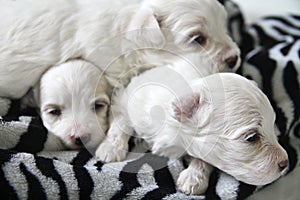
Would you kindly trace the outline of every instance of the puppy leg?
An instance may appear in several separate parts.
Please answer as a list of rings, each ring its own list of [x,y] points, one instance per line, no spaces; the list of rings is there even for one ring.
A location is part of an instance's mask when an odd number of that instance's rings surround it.
[[[197,195],[205,193],[206,190],[208,186],[209,178],[211,172],[212,172],[213,168],[212,166],[203,161],[199,159],[193,158],[191,158],[191,161],[187,169],[183,170],[180,174],[178,179],[177,180],[177,186],[180,191],[186,194],[197,194]]]
[[[128,126],[126,122],[122,117],[118,117],[117,119],[113,119],[112,123],[111,124],[106,137],[102,143],[100,144],[95,153],[96,158],[104,162],[113,162],[120,161],[124,160],[128,151],[128,142],[130,138],[134,131],[133,130],[130,126]]]

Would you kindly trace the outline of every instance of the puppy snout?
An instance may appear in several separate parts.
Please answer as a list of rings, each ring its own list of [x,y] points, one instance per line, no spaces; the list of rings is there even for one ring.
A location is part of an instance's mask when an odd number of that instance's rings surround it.
[[[86,136],[76,137],[75,139],[75,143],[77,146],[81,146],[82,148],[82,146],[90,141],[90,135],[84,135]]]
[[[236,55],[232,56],[231,56],[225,59],[225,62],[230,69],[233,69],[236,65],[238,61],[238,56]]]
[[[278,164],[279,170],[281,171],[285,170],[288,166],[289,162],[286,158],[285,160],[280,161]]]

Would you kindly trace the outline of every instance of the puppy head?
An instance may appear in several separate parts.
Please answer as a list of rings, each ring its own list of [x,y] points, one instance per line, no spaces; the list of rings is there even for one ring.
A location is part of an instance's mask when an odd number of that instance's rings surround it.
[[[99,69],[90,63],[78,60],[74,60],[51,68],[41,77],[39,88],[39,101],[41,116],[44,124],[47,129],[62,139],[68,148],[75,149],[85,146],[87,148],[95,148],[102,140],[108,127],[107,114],[110,102],[109,95],[109,86]]]
[[[237,46],[228,35],[226,24],[227,15],[223,6],[217,0],[166,0],[162,1],[158,0],[145,0],[144,3],[132,18],[126,31],[126,38],[137,44],[138,48],[156,48],[163,50],[159,52],[159,56],[161,56],[163,60],[170,59],[175,55],[183,56],[192,52],[196,52],[200,55],[204,55],[214,61],[219,67],[219,71],[236,71],[240,64],[240,52]]]
[[[187,133],[182,135],[183,144],[187,147],[187,153],[194,157],[200,158],[215,166],[238,179],[248,184],[261,185],[267,184],[277,179],[287,170],[288,164],[288,157],[286,152],[279,144],[276,138],[274,127],[275,115],[268,99],[257,86],[250,81],[236,74],[224,73],[209,76],[195,83],[193,87],[195,93],[186,96],[179,100],[175,101],[173,106],[175,119],[182,123],[186,130],[191,130]]]

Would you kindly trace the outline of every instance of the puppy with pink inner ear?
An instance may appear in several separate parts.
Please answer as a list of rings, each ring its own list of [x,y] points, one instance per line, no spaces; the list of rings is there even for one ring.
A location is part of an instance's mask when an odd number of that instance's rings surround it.
[[[67,148],[74,149],[83,147],[90,148],[96,148],[103,139],[108,128],[108,119],[107,114],[110,103],[110,87],[102,73],[102,71],[91,63],[80,60],[73,60],[51,68],[43,74],[38,85],[34,90],[36,100],[39,107],[42,120],[45,127],[61,139]]]
[[[178,158],[182,156],[189,156],[191,160],[188,168],[182,171],[177,180],[178,189],[187,194],[203,194],[208,186],[209,176],[214,166],[243,182],[255,185],[264,185],[276,180],[288,170],[288,157],[286,152],[280,145],[277,140],[274,127],[275,115],[269,100],[256,84],[239,75],[231,73],[199,73],[196,69],[207,69],[208,63],[196,56],[197,66],[193,67],[190,63],[180,61],[171,66],[160,67],[149,70],[138,76],[133,78],[128,86],[114,101],[111,108],[114,118],[106,137],[96,151],[97,158],[106,161],[114,161],[124,159],[128,150],[128,139],[133,135],[146,141],[153,153],[171,158]]]

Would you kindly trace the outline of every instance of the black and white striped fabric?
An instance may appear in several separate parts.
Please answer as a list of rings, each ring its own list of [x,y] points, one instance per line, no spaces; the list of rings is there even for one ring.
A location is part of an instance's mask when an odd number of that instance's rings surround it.
[[[300,147],[300,16],[295,16],[269,17],[262,19],[255,24],[248,28],[248,32],[244,39],[246,41],[243,45],[252,47],[246,54],[240,73],[245,76],[256,81],[260,87],[268,97],[273,107],[276,114],[276,129],[280,143],[288,152],[290,160],[290,171],[299,165],[298,158]]]
[[[122,162],[107,164],[97,161],[87,150],[73,151],[65,151],[60,141],[53,135],[47,132],[38,116],[29,117],[33,112],[21,110],[20,101],[0,98],[0,149],[0,192],[2,199],[149,199],[244,199],[256,191],[256,187],[238,181],[226,174],[216,170],[212,173],[208,189],[205,195],[199,196],[188,196],[177,191],[175,182],[179,174],[186,166],[182,160],[170,160],[147,153],[132,158]],[[238,7],[230,1],[222,1],[229,13],[229,31],[242,49],[244,60],[240,73],[245,76],[256,81],[269,98],[277,115],[276,123],[278,136],[281,143],[288,152],[290,160],[290,171],[299,166],[298,158],[300,147],[300,122],[299,118],[300,112],[300,90],[299,86],[300,80],[299,40],[300,32],[300,18],[295,16],[266,18],[249,27],[245,27]],[[157,169],[158,164],[165,167]]]
[[[191,196],[183,194],[177,191],[175,183],[181,171],[186,167],[185,162],[178,160],[170,160],[166,158],[156,156],[146,152],[125,161],[107,164],[97,161],[89,151],[84,149],[77,151],[68,151],[64,150],[60,140],[46,130],[42,125],[40,117],[12,117],[7,115],[0,118],[0,192],[2,199],[120,199],[217,199],[231,197],[235,198],[252,193],[256,187],[240,183],[232,177],[217,170],[215,170],[211,176],[209,189],[205,195],[197,196]],[[11,102],[1,98],[0,103],[2,109],[10,105],[13,107],[19,107],[19,101]]]

